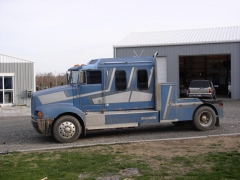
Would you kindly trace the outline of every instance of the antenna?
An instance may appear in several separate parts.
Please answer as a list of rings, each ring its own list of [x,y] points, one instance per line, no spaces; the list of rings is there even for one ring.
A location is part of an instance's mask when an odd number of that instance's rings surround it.
[[[141,54],[140,53],[139,58],[142,54],[144,50],[145,49],[142,49]]]
[[[143,48],[140,54],[141,55],[137,55],[136,51],[134,49],[133,51],[136,56],[137,57],[141,57],[142,54],[144,50]]]
[[[134,49],[133,51],[136,56],[137,58],[138,56],[137,54]]]

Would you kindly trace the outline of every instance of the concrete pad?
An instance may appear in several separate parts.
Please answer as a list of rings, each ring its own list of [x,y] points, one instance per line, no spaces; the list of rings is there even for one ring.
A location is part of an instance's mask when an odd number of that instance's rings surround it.
[[[0,117],[5,116],[3,117],[10,116],[30,116],[31,114],[31,108],[28,106],[3,106],[4,107],[0,107]]]

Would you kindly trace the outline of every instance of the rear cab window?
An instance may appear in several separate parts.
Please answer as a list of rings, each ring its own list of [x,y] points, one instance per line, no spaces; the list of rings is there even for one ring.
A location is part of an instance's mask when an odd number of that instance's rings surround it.
[[[116,91],[125,91],[127,86],[126,73],[125,71],[121,70],[117,70],[115,73],[115,87]]]
[[[192,81],[189,87],[194,88],[202,87],[203,88],[208,88],[210,86],[208,81]]]
[[[137,86],[138,90],[147,90],[148,88],[148,77],[147,70],[138,70],[137,73]]]

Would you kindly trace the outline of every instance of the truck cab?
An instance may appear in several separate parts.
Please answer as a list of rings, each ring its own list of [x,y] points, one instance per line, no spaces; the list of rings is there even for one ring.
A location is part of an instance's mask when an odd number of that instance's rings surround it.
[[[72,142],[79,138],[81,134],[86,135],[87,131],[101,129],[118,128],[135,127],[146,124],[165,122],[180,122],[185,121],[192,122],[198,130],[211,130],[215,125],[219,125],[219,117],[223,117],[223,105],[222,101],[212,100],[201,100],[194,98],[178,99],[177,83],[169,82],[158,82],[157,73],[157,63],[155,57],[136,57],[134,58],[108,58],[91,60],[87,65],[77,65],[68,69],[67,75],[68,83],[67,85],[40,91],[33,94],[31,105],[32,123],[34,128],[41,134],[52,134],[57,141],[65,143]]]

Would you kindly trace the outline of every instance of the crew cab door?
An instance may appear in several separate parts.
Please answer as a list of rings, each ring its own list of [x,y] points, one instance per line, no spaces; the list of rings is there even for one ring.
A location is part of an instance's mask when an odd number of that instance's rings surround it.
[[[102,111],[103,105],[103,99],[102,101],[103,96],[104,80],[103,76],[104,70],[101,70],[98,69],[94,70],[81,70],[80,75],[80,83],[81,81],[79,88],[79,103],[83,111],[94,112]],[[98,98],[97,99],[97,100],[94,99]]]
[[[104,109],[107,111],[117,111],[124,110],[139,109],[137,110],[144,109],[150,109],[154,108],[154,103],[153,99],[154,95],[153,82],[153,66],[149,65],[135,66],[137,67],[129,66],[119,66],[113,67],[108,69],[104,75],[106,80],[105,84],[105,88],[103,96]],[[94,99],[98,101],[98,98]]]

